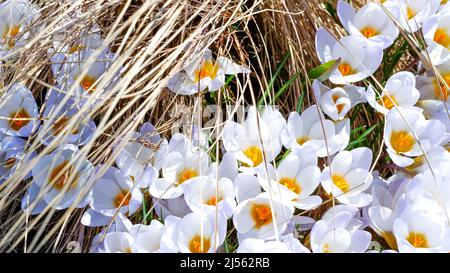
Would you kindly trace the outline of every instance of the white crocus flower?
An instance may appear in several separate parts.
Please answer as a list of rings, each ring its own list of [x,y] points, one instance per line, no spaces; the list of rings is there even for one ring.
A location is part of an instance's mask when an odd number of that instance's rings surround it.
[[[112,221],[116,214],[120,213],[128,215],[131,215],[139,209],[142,203],[143,197],[142,193],[129,177],[119,170],[113,167],[101,165],[97,167],[97,172],[102,172],[105,167],[107,168],[105,173],[96,181],[91,191],[91,196],[90,207],[84,214],[81,221],[83,225],[90,226],[102,226],[107,225]]]
[[[314,148],[307,146],[289,154],[286,158],[283,159],[276,169],[269,163],[267,173],[264,168],[258,169],[258,179],[263,189],[267,192],[271,191],[277,196],[273,199],[291,200],[293,205],[299,209],[306,210],[310,210],[315,208],[321,204],[322,200],[319,196],[313,194],[319,184],[320,170],[317,166],[317,157]]]
[[[336,198],[339,202],[357,207],[362,207],[366,206],[372,202],[372,196],[363,192],[368,189],[373,179],[372,175],[369,171],[372,160],[372,152],[369,148],[363,147],[354,149],[351,151],[343,151],[337,154],[332,160],[331,164],[324,169],[321,176],[321,185],[328,194]]]
[[[423,113],[426,119],[434,119],[438,120],[445,125],[447,133],[450,133],[450,120],[447,113],[447,105],[449,105],[450,101],[448,102],[441,101],[437,100],[420,100],[422,101],[418,101],[417,106],[423,109]]]
[[[14,84],[5,92],[0,101],[0,116],[5,118],[0,119],[0,132],[7,135],[23,137],[27,137],[35,132],[39,125],[39,113],[37,104],[30,90],[24,86],[19,84]]]
[[[280,138],[280,134],[286,122],[281,113],[271,107],[267,107],[261,114],[257,113],[256,108],[250,107],[245,122],[241,124],[231,121],[227,122],[224,128],[223,139],[224,146],[226,151],[234,154],[235,158],[242,163],[241,171],[254,173],[254,169],[264,162],[264,155],[266,162],[270,162],[276,158],[282,149]],[[259,115],[259,124],[256,116]]]
[[[399,31],[394,22],[382,7],[378,4],[369,2],[359,10],[357,11],[347,2],[340,0],[337,6],[337,13],[341,22],[348,33],[352,35],[361,35],[384,49],[393,44],[399,33]],[[398,18],[400,16],[400,12],[398,8],[389,8],[388,10],[394,18]]]
[[[386,83],[384,88],[378,100],[376,98],[376,94],[372,86],[369,86],[366,95],[367,100],[370,105],[375,109],[383,114],[387,114],[390,109],[394,108],[394,105],[399,106],[405,107],[405,108],[413,106],[416,104],[420,96],[419,92],[416,88],[416,81],[414,76],[411,72],[403,71],[395,74],[390,77]]]
[[[324,116],[320,110],[316,105],[312,105],[304,110],[301,114],[294,112],[290,114],[286,126],[281,135],[281,139],[285,148],[296,149],[305,146],[312,146],[316,151],[318,157],[325,157],[329,155],[332,155],[344,149],[348,144],[350,137],[350,119],[345,119],[336,123],[330,120],[325,119]]]
[[[400,9],[400,16],[398,19],[399,22],[404,29],[411,32],[416,32],[422,25],[425,20],[431,16],[436,13],[439,8],[440,4],[440,0],[387,0],[397,5]]]
[[[359,212],[356,207],[342,205],[338,205],[330,209],[323,215],[321,220],[317,221],[313,227],[310,234],[310,240],[311,248],[314,253],[361,253],[366,251],[371,241],[371,235],[368,231],[361,230],[364,226],[363,222],[357,217]]]
[[[176,198],[180,196],[184,193],[184,189],[193,178],[207,174],[209,167],[209,157],[207,153],[201,150],[194,151],[190,150],[186,150],[185,153],[182,153],[174,151],[168,153],[164,159],[162,166],[162,178],[157,178],[150,184],[149,191],[151,195],[157,198],[168,199]]]
[[[104,252],[109,253],[132,253],[134,248],[136,248],[135,243],[135,241],[131,234],[130,234],[126,232],[113,232],[106,234],[106,235],[104,239]]]
[[[25,45],[30,36],[29,32],[32,26],[33,20],[40,15],[38,8],[27,0],[8,0],[0,3],[0,58],[7,57],[11,57],[12,50]]]
[[[199,58],[195,58],[187,63],[183,71],[176,74],[170,78],[167,85],[169,89],[175,93],[182,95],[191,95],[208,89],[208,91],[215,91],[221,88],[225,83],[225,75],[235,75],[241,73],[250,73],[251,71],[245,67],[237,64],[225,57],[218,57],[216,61],[214,61],[211,50],[207,49],[201,54]]]
[[[33,183],[28,191],[23,198],[21,206],[25,209],[36,206],[32,212],[34,214],[41,212],[35,209],[38,205],[41,211],[46,207],[42,206],[43,202],[58,210],[62,210],[71,206],[82,207],[86,206],[88,199],[83,192],[85,186],[93,171],[94,167],[74,145],[67,145],[54,151],[50,154],[43,156],[32,169]]]
[[[344,119],[349,110],[357,104],[365,101],[364,93],[364,88],[350,85],[342,87],[337,87],[332,89],[322,84],[319,80],[314,80],[312,87],[315,96],[318,104],[324,113],[328,116],[334,121],[336,121]]]
[[[420,100],[433,100],[448,101],[450,97],[450,61],[435,66],[437,75],[431,71],[427,72],[425,75],[416,77],[417,84],[417,88],[420,92]]]
[[[387,147],[387,151],[393,162],[400,167],[405,167],[414,163],[414,159],[412,157],[422,156],[424,151],[428,151],[432,148],[441,144],[447,140],[448,142],[448,137],[445,133],[445,126],[437,120],[426,120],[422,113],[413,108],[404,108],[398,107],[398,109],[394,108],[387,113],[384,134],[385,143]],[[402,115],[406,119],[407,123],[403,120]],[[409,128],[408,124],[411,126],[412,130]],[[422,148],[419,145],[419,140]]]
[[[51,145],[60,134],[64,135],[58,142],[59,145],[64,144],[73,144],[79,146],[85,145],[92,137],[96,129],[96,123],[90,118],[88,113],[83,113],[83,115],[77,117],[74,125],[68,130],[64,131],[68,126],[68,125],[80,111],[81,105],[77,104],[75,100],[70,97],[66,99],[64,94],[54,90],[55,89],[50,89],[47,96],[43,115],[44,117],[44,121],[39,131],[40,141],[45,145]],[[60,89],[57,85],[55,88]]]
[[[218,181],[211,177],[207,176],[200,176],[193,179],[185,189],[184,196],[187,204],[192,211],[198,213],[213,213],[217,210],[220,212],[224,213],[227,218],[230,218],[236,205],[236,201],[234,199],[234,195],[233,182],[227,178],[223,178]]]
[[[205,214],[189,213],[181,219],[172,216],[166,219],[165,225],[166,233],[161,240],[164,246],[162,249],[166,249],[171,250],[176,249],[180,252],[185,253],[213,253],[221,246],[225,239],[226,233],[226,218],[222,213],[214,214],[216,213]],[[173,227],[168,227],[169,225]]]
[[[290,219],[292,218],[294,212],[294,208],[291,202],[285,201],[276,196],[272,200],[268,193],[262,193],[254,198],[248,199],[240,203],[235,210],[233,217],[233,222],[237,231],[245,237],[253,237],[267,240],[275,238],[275,236],[283,234],[286,229]]]
[[[335,84],[347,84],[360,81],[370,76],[377,70],[381,63],[383,54],[383,49],[377,45],[369,42],[366,38],[359,35],[353,35],[344,37],[338,40],[329,33],[327,29],[323,28],[319,28],[316,34],[316,50],[320,60],[323,63],[334,60],[340,59],[340,63],[337,70],[332,73],[328,79]]]
[[[430,17],[425,21],[423,25],[423,29],[424,37],[428,45],[427,52],[430,57],[431,61],[434,65],[438,65],[443,63],[450,62],[450,5],[449,8],[440,10],[437,14]]]
[[[14,137],[0,134],[0,185],[4,182],[16,172],[19,165],[23,165],[33,157],[37,154],[35,153],[37,152],[25,153],[27,142],[19,137]],[[31,172],[24,177],[24,179],[28,179],[31,174]]]
[[[156,129],[152,124],[146,122],[140,128],[139,132],[133,132],[131,138],[124,140],[126,144],[120,143],[116,145],[116,149],[123,144],[115,161],[118,168],[127,175],[131,177],[137,183],[140,188],[148,188],[153,181],[158,177],[158,171],[161,167],[163,157],[168,151],[168,147],[167,140],[161,138]]]
[[[444,252],[448,253],[450,249],[450,231],[449,226],[438,217],[427,213],[420,205],[412,205],[405,210],[400,217],[394,221],[393,231],[398,245],[399,252]]]

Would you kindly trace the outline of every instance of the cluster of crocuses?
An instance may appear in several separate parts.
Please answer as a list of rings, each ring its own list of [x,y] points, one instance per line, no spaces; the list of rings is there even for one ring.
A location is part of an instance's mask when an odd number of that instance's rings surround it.
[[[325,29],[319,29],[316,38],[317,53],[322,62],[338,60],[337,68],[330,75],[329,80],[338,87],[331,88],[316,80],[312,85],[316,104],[284,117],[275,107],[249,108],[243,124],[228,120],[220,132],[218,159],[210,150],[199,129],[194,139],[178,133],[164,139],[152,124],[146,122],[128,139],[120,139],[114,143],[115,165],[93,165],[79,148],[89,142],[96,130],[95,124],[85,113],[87,108],[101,100],[97,94],[114,89],[115,77],[107,79],[102,77],[110,68],[116,56],[107,49],[96,53],[103,42],[95,27],[70,45],[57,44],[48,52],[57,86],[47,91],[44,111],[40,111],[31,91],[19,84],[7,85],[0,102],[0,127],[2,138],[0,146],[0,170],[3,183],[15,171],[16,165],[32,160],[34,153],[24,153],[31,137],[37,137],[43,145],[58,147],[40,158],[31,171],[32,182],[21,203],[25,213],[37,214],[46,209],[86,208],[81,220],[82,225],[102,228],[92,241],[91,252],[226,252],[237,245],[236,252],[450,252],[450,157],[449,153],[450,127],[447,107],[450,69],[450,5],[437,0],[388,0],[381,3],[370,3],[356,11],[347,2],[339,1],[337,9],[340,20],[349,35],[338,40]],[[206,50],[187,61],[182,71],[172,76],[166,86],[176,94],[187,95],[220,89],[225,83],[225,75],[249,73],[249,69],[223,57],[213,58],[212,51]],[[423,31],[427,47],[423,54],[423,74],[417,75],[405,71],[393,74],[384,85],[363,87],[351,85],[372,76],[382,62],[383,52],[393,44],[399,34],[399,27],[408,32]],[[384,143],[386,151],[395,166],[396,173],[389,177],[382,177],[373,168],[382,151],[372,151],[365,147],[348,150],[351,128],[347,114],[356,104],[365,103],[384,116]],[[29,30],[28,21],[16,19],[26,25],[22,28],[8,25],[3,35],[2,46],[12,50],[16,47],[15,39],[27,38],[20,32]],[[28,1],[7,1],[0,5],[0,16],[5,16],[3,10]],[[312,218],[305,215],[319,215]]]

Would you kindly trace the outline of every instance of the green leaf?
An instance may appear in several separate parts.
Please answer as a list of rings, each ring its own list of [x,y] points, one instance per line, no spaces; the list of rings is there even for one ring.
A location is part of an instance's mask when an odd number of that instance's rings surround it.
[[[290,52],[289,51],[280,63],[277,68],[266,89],[263,94],[263,95],[259,100],[257,104],[259,106],[263,104],[265,99],[268,95],[274,84],[277,78],[281,72],[283,68],[287,62],[290,56]]]
[[[340,63],[340,58],[336,60],[332,60],[322,64],[312,69],[308,72],[308,77],[313,80],[316,79],[322,81],[323,81],[327,80],[331,73],[336,70]]]

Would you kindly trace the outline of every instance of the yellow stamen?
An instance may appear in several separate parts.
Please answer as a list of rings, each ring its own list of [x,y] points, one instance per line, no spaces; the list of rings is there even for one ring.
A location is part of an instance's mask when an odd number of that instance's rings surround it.
[[[30,121],[30,116],[27,111],[23,108],[21,108],[15,112],[11,113],[10,116],[9,124],[12,129],[16,131],[18,131],[23,127],[27,125]]]
[[[350,65],[346,63],[343,63],[339,65],[338,69],[342,75],[342,76],[346,76],[351,75],[355,73],[351,65]]]
[[[50,182],[56,190],[61,190],[65,187],[66,183],[70,183],[69,187],[67,188],[71,189],[75,188],[77,185],[78,178],[78,174],[74,175],[74,177],[72,174],[74,170],[74,167],[69,165],[69,161],[68,160],[64,160],[63,162],[54,168],[50,174]],[[68,181],[69,177],[71,177],[72,175],[71,181]]]
[[[118,208],[122,206],[126,206],[130,204],[129,203],[131,199],[131,194],[127,191],[122,190],[119,194],[117,194],[114,200],[114,204],[116,208]]]
[[[72,54],[79,51],[86,49],[86,47],[80,44],[78,44],[73,46],[69,49],[68,53],[71,54]]]
[[[195,82],[197,82],[204,78],[209,77],[213,80],[216,76],[219,68],[218,64],[214,64],[211,60],[207,60],[202,64],[201,68],[195,71]]]
[[[68,121],[69,123],[70,118],[66,116],[61,116],[63,117],[58,118],[54,124],[53,123],[52,128],[54,135],[58,135],[67,125]],[[77,128],[73,128],[71,134],[76,134],[78,133],[78,129]]]
[[[254,204],[251,210],[251,215],[255,224],[255,228],[259,228],[272,222],[272,214],[271,210],[269,206],[265,204]]]
[[[334,185],[340,189],[344,193],[349,191],[350,187],[348,183],[343,176],[337,174],[333,174],[332,178]]]
[[[398,104],[394,96],[393,95],[387,96],[389,95],[383,95],[381,99],[378,100],[378,103],[388,109],[392,109],[394,107],[394,103],[396,105],[398,105]]]
[[[447,88],[447,86],[450,87],[450,72],[446,73],[441,73],[442,78],[445,83],[445,86],[440,80],[436,79],[433,80],[433,84],[436,97],[440,100],[447,100],[450,93],[450,88]]]
[[[407,8],[407,19],[409,20],[413,18],[416,14],[416,13],[409,5]]]
[[[255,167],[262,163],[263,162],[263,158],[261,149],[257,146],[251,146],[246,149],[243,152],[246,156],[248,158],[253,162],[253,167]],[[243,163],[243,165],[248,167],[250,165]]]
[[[407,238],[406,238],[408,242],[416,248],[427,248],[429,247],[428,244],[426,237],[423,233],[410,232]]]
[[[85,75],[82,79],[80,83],[80,84],[83,89],[84,90],[90,94],[92,94],[93,91],[95,91],[95,87],[94,84],[96,83],[97,79],[88,75]]]
[[[365,28],[361,30],[362,35],[369,39],[370,38],[379,34],[377,30],[375,28],[369,27],[365,27]]]
[[[340,114],[344,108],[345,106],[345,104],[341,103],[340,104],[336,104],[336,107],[338,111],[338,114]],[[340,96],[335,94],[335,95],[332,96],[332,99],[335,104],[336,102],[340,97]]]
[[[329,245],[326,243],[325,243],[322,250],[324,254],[325,253],[331,253],[331,251]]]
[[[393,148],[396,152],[400,152],[404,153],[409,151],[412,150],[412,149],[416,142],[414,138],[409,132],[405,131],[394,131],[391,133],[390,140],[391,144]]]
[[[205,253],[209,250],[210,246],[210,240],[209,238],[201,237],[200,235],[196,235],[190,240],[189,245],[189,249],[191,252],[192,253]]]
[[[187,168],[178,174],[177,184],[179,185],[192,178],[198,176],[198,172],[194,169],[190,168]]]
[[[301,188],[299,184],[297,182],[295,178],[291,178],[285,177],[279,180],[279,184],[283,185],[289,189],[291,191],[297,194],[300,194],[301,190]]]
[[[434,40],[435,42],[440,44],[448,49],[450,49],[450,36],[445,29],[441,28],[438,28],[435,33],[434,36]]]
[[[223,199],[219,198],[218,199],[214,196],[210,198],[206,203],[207,205],[216,206],[218,202],[219,202]]]
[[[9,48],[13,48],[15,45],[15,40],[20,31],[21,27],[20,25],[12,25],[10,26],[6,26],[3,32],[2,37],[2,38],[8,46]]]
[[[296,141],[299,145],[302,145],[309,140],[311,139],[307,136],[301,136],[297,138]]]

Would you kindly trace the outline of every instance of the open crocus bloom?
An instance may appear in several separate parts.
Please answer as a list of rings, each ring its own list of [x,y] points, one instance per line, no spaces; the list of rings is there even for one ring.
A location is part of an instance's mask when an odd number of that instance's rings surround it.
[[[449,227],[436,216],[428,213],[419,205],[412,205],[405,210],[400,217],[394,221],[393,231],[398,245],[399,252],[444,252],[448,253],[450,249],[450,232]]]
[[[379,99],[376,99],[376,94],[372,86],[369,86],[366,95],[368,103],[375,109],[383,114],[387,114],[390,109],[394,108],[394,105],[399,106],[406,107],[414,106],[417,102],[420,96],[420,92],[416,88],[416,81],[414,75],[410,72],[403,71],[397,73],[393,75],[389,78]]]
[[[29,160],[32,158],[27,158],[24,153],[26,141],[20,138],[16,137],[1,135],[0,133],[0,184],[9,178],[15,171],[20,162],[25,163],[24,159],[25,160]],[[26,179],[30,176],[28,175],[23,179]],[[31,156],[35,156],[35,153],[32,153]]]
[[[312,87],[317,102],[320,107],[325,114],[335,121],[344,119],[349,110],[357,104],[365,101],[364,92],[364,88],[350,85],[351,86],[337,87],[332,89],[322,84],[319,80],[314,80]]]
[[[426,151],[428,151],[432,148],[448,141],[448,135],[445,134],[445,126],[437,120],[426,120],[422,113],[414,108],[404,108],[398,107],[398,109],[393,109],[389,111],[386,117],[386,122],[384,134],[385,143],[387,147],[387,151],[393,162],[400,167],[405,167],[414,163],[414,159],[410,158],[421,156]],[[418,140],[420,142],[424,150],[424,151],[420,148]],[[401,115],[405,118],[408,123],[404,121]],[[411,127],[409,129],[408,122]]]
[[[218,57],[216,61],[213,61],[212,52],[208,49],[197,57],[190,61],[185,67],[183,72],[176,73],[173,77],[169,79],[167,86],[172,92],[182,95],[191,95],[202,91],[208,88],[208,91],[215,91],[221,88],[225,83],[225,75],[235,75],[241,73],[250,73],[251,71],[245,67],[237,64],[225,57]]]
[[[337,11],[339,18],[347,32],[352,35],[361,35],[384,49],[393,44],[399,33],[399,31],[394,22],[380,5],[375,3],[370,2],[356,12],[352,6],[347,2],[340,0],[337,6]],[[389,8],[388,10],[394,18],[399,18],[400,14],[398,7],[396,8]]]
[[[150,184],[149,191],[151,195],[157,198],[167,199],[176,198],[182,195],[186,186],[193,178],[204,175],[208,173],[209,165],[209,157],[207,153],[201,150],[193,151],[189,149],[182,153],[174,151],[168,153],[164,159],[162,167],[162,178],[157,178]]]
[[[368,189],[373,179],[372,175],[369,171],[372,160],[372,150],[362,147],[349,151],[343,151],[337,154],[333,159],[330,165],[323,170],[321,178],[321,185],[328,194],[336,198],[339,202],[357,207],[362,207],[366,206],[372,202],[372,195],[362,192]]]
[[[393,226],[394,220],[400,216],[401,214],[411,202],[408,198],[406,198],[404,185],[410,182],[410,180],[399,174],[394,174],[387,182],[380,179],[375,180],[371,189],[371,193],[373,197],[373,202],[367,209],[367,214],[370,226],[379,236],[383,237],[387,244],[393,249],[398,249],[396,241],[393,232]]]
[[[28,192],[25,194],[23,202],[24,208],[31,208],[43,201],[47,204],[43,208],[50,206],[59,210],[67,208],[71,206],[82,207],[86,206],[86,195],[83,190],[93,170],[93,166],[74,145],[67,145],[56,150],[49,154],[42,157],[32,170],[33,179],[33,183]],[[40,212],[33,210],[33,214]]]
[[[148,188],[154,179],[156,179],[162,163],[162,156],[166,154],[168,149],[167,140],[161,138],[156,129],[151,123],[144,123],[138,132],[133,132],[132,136],[124,145],[120,150],[115,162],[119,169],[134,180],[135,180],[140,188]],[[121,143],[115,146],[118,147]]]
[[[348,144],[350,137],[350,120],[347,118],[334,124],[331,120],[326,120],[320,110],[316,105],[312,105],[304,110],[301,115],[296,112],[292,112],[289,116],[287,125],[282,132],[281,137],[283,144],[286,148],[295,149],[305,146],[310,146],[314,147],[318,157],[325,157],[329,155],[332,155],[344,149]]]
[[[52,68],[55,77],[60,85],[64,88],[68,90],[77,82],[80,84],[75,88],[75,95],[82,97],[94,93],[97,89],[101,89],[99,93],[110,90],[119,79],[120,68],[114,68],[114,72],[112,67],[117,57],[116,54],[107,51],[98,53],[97,50],[88,49],[84,50],[81,50],[67,56],[66,61],[62,64],[56,64]],[[94,56],[96,56],[92,64],[88,65],[88,61]]]
[[[289,154],[275,169],[270,163],[267,171],[263,168],[258,169],[258,179],[263,189],[267,192],[271,191],[275,195],[273,199],[290,200],[297,209],[308,210],[312,209],[320,205],[322,200],[318,195],[311,195],[319,185],[320,170],[317,166],[317,159],[314,148],[307,146]]]
[[[351,206],[339,205],[330,209],[323,215],[322,219],[316,222],[311,231],[310,236],[310,240],[311,248],[314,253],[363,253],[368,247],[371,240],[371,235],[369,232],[361,230],[364,226],[363,222],[358,218],[359,210]]]
[[[248,238],[240,242],[236,253],[310,253],[309,249],[302,245],[299,240],[295,238],[292,234],[290,234],[280,238],[280,241],[266,241],[261,239],[253,238]]]
[[[34,133],[39,125],[39,119],[38,107],[33,95],[29,89],[19,84],[13,84],[2,97],[0,100],[0,118],[0,132],[9,135],[14,136],[27,137]]]
[[[161,236],[164,231],[164,225],[157,220],[152,220],[150,225],[134,224],[133,226],[130,221],[126,230],[109,232],[104,236],[103,247],[98,250],[98,252],[107,253],[152,253],[159,252]]]
[[[267,163],[275,159],[280,152],[282,147],[279,137],[282,130],[286,122],[281,113],[277,110],[270,107],[265,108],[261,115],[258,113],[254,107],[250,107],[245,121],[242,125],[232,121],[228,121],[224,127],[223,140],[226,151],[233,153],[236,159],[242,163],[241,171],[252,173],[254,169],[264,162],[264,156]],[[257,120],[259,114],[259,124]],[[261,147],[261,141],[263,144]]]
[[[103,168],[107,168],[106,172],[97,180],[96,180],[91,192],[90,208],[85,213],[82,218],[81,223],[87,226],[103,226],[109,224],[115,215],[119,213],[126,215],[131,215],[139,209],[142,203],[143,197],[142,193],[135,185],[129,176],[127,176],[119,170],[113,167],[100,166],[96,168],[97,172],[102,172]]]
[[[413,32],[417,31],[422,25],[425,20],[431,16],[436,13],[439,8],[440,4],[440,0],[389,0],[387,1],[397,5],[400,9],[400,13],[399,22],[404,29],[408,31]]]
[[[57,143],[72,144],[81,146],[87,143],[93,135],[96,128],[95,122],[91,119],[89,117],[87,113],[83,115],[75,117],[80,111],[81,105],[77,104],[73,98],[69,98],[65,99],[63,94],[52,89],[51,89],[46,101],[46,106],[43,114],[44,120],[39,132],[42,136],[41,141],[44,145],[48,145],[54,141],[60,135],[64,135]],[[77,122],[70,128],[67,127],[74,118]]]
[[[425,75],[416,77],[417,83],[417,87],[420,92],[420,100],[434,100],[447,101],[450,97],[450,61],[435,66],[437,74],[431,71],[427,72]]]
[[[340,63],[337,70],[330,75],[330,81],[336,84],[347,84],[360,81],[372,75],[381,64],[383,53],[383,49],[379,46],[368,41],[365,37],[358,35],[352,35],[344,37],[338,40],[331,35],[327,29],[323,28],[319,28],[316,34],[316,49],[318,57],[322,63],[340,59]]]
[[[248,199],[238,204],[233,216],[233,222],[238,232],[247,238],[252,237],[268,240],[273,239],[277,236],[281,235],[286,229],[290,219],[292,218],[294,211],[294,207],[291,202],[282,200],[279,196],[275,196],[271,199],[268,192],[260,194],[254,198]]]
[[[171,216],[169,220],[165,222],[166,234],[171,236],[164,237],[160,240],[164,240],[164,250],[169,249],[176,249],[180,252],[185,253],[213,253],[221,246],[225,239],[227,226],[225,216],[219,212],[216,217],[216,213],[203,214],[199,214],[192,212],[181,218]]]
[[[224,213],[227,218],[230,218],[236,205],[236,201],[234,199],[234,195],[233,182],[227,178],[223,178],[218,181],[211,177],[207,176],[201,176],[199,177],[193,178],[185,190],[184,195],[187,204],[192,211],[198,213],[213,213],[217,210],[220,212]]]
[[[8,0],[0,4],[0,58],[6,57],[11,57],[11,51],[16,48],[24,45],[29,36],[29,32],[33,19],[39,16],[39,10],[27,0]]]
[[[430,17],[425,21],[423,25],[423,29],[424,37],[428,45],[427,52],[430,57],[431,61],[434,65],[437,65],[450,62],[450,6],[446,6],[448,7],[440,10],[437,14]]]

